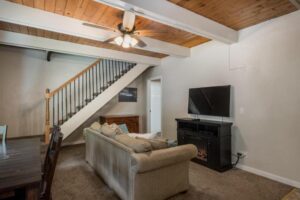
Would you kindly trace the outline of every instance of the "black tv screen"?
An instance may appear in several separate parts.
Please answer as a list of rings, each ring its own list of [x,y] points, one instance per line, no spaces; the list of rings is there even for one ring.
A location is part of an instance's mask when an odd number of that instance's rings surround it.
[[[190,114],[207,115],[216,116],[220,116],[229,117],[230,115],[230,85],[225,86],[206,87],[200,88],[193,88],[189,89],[189,93],[188,112]]]

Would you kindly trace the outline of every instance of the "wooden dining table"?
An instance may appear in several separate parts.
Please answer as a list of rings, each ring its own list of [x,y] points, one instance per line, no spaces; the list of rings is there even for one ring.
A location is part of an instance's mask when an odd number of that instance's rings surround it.
[[[40,138],[31,138],[27,139],[17,139],[7,140],[5,144],[0,142],[0,194],[10,193],[17,191],[25,196],[21,199],[34,200],[39,199],[39,189],[41,181],[41,161],[40,142]]]

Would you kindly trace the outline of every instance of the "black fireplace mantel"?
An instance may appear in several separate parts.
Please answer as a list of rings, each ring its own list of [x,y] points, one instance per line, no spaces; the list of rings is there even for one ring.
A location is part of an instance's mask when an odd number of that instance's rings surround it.
[[[179,145],[186,144],[193,144],[197,146],[198,150],[198,154],[194,161],[215,170],[222,172],[232,168],[231,157],[231,130],[232,122],[226,122],[206,120],[200,119],[183,118],[181,119],[176,119],[177,123],[177,137]]]

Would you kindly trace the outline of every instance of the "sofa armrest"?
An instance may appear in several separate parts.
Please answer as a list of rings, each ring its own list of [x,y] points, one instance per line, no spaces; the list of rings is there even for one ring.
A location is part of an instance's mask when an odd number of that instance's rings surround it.
[[[165,149],[157,150],[151,152],[145,153],[136,153],[132,154],[132,168],[136,173],[138,172],[140,173],[157,169],[163,167],[186,161],[188,161],[197,156],[197,149],[195,145],[189,144],[186,145],[183,145]]]

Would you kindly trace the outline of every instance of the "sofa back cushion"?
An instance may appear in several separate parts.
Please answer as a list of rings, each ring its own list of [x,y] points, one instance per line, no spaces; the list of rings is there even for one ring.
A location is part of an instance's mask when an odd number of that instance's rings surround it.
[[[149,142],[136,139],[131,137],[126,134],[120,134],[115,136],[115,140],[128,147],[132,149],[134,152],[139,153],[148,152],[152,150],[151,144]]]
[[[101,133],[106,136],[112,138],[116,137],[115,136],[123,133],[122,131],[117,124],[108,124],[106,123],[102,125],[101,128]]]
[[[167,139],[162,139],[164,138],[158,139],[147,139],[140,137],[136,137],[136,139],[143,141],[149,142],[151,144],[152,150],[156,150],[168,148],[168,144]]]

